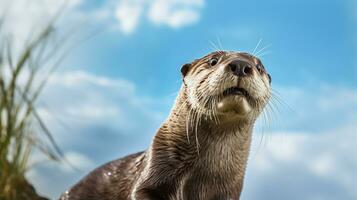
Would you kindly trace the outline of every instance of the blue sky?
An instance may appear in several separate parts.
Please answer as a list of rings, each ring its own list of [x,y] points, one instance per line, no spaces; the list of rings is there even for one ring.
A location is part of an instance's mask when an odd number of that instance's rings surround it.
[[[58,30],[65,32],[74,26],[82,25],[74,34],[75,47],[51,79],[39,103],[39,111],[50,127],[66,155],[81,171],[75,171],[68,166],[47,162],[42,163],[27,174],[41,193],[54,198],[95,167],[118,157],[144,149],[148,146],[155,131],[168,114],[181,83],[180,66],[218,48],[251,52],[260,40],[259,48],[265,54],[261,58],[272,76],[274,92],[283,103],[272,102],[275,111],[270,111],[267,122],[262,118],[258,121],[255,131],[244,190],[242,198],[251,200],[266,199],[348,200],[357,199],[357,175],[355,171],[357,164],[356,150],[357,142],[357,3],[352,0],[319,0],[227,1],[215,0],[118,0],[96,1],[69,0],[68,10],[58,24]],[[8,29],[20,38],[27,33],[29,24],[49,18],[58,6],[58,0],[40,0],[29,3],[23,0],[16,0],[12,7],[15,18]],[[77,46],[75,41],[93,34],[99,33]],[[33,160],[42,160],[41,156],[35,154]],[[0,7],[7,5],[5,0],[0,0]]]
[[[179,65],[205,54],[213,48],[210,42],[217,43],[219,38],[224,49],[252,51],[259,40],[263,39],[262,45],[272,45],[269,49],[272,53],[265,56],[266,62],[277,83],[282,84],[295,85],[302,82],[307,84],[314,81],[333,82],[346,85],[352,85],[356,72],[354,65],[353,52],[355,36],[354,28],[355,20],[354,11],[352,2],[344,1],[254,1],[245,2],[237,1],[214,1],[205,3],[200,10],[200,18],[197,23],[178,28],[171,28],[164,25],[156,25],[151,23],[143,16],[134,31],[128,35],[124,35],[117,32],[106,32],[84,45],[87,51],[80,51],[81,55],[85,54],[92,58],[81,64],[87,69],[104,74],[114,76],[118,74],[127,78],[139,84],[154,84],[148,89],[164,94],[177,88],[177,84],[169,84],[164,87],[157,87],[163,82],[159,80],[155,81],[150,77],[166,77],[170,80],[179,78],[176,72]],[[350,73],[336,73],[336,66],[343,66]],[[160,67],[157,66],[157,59],[160,59]]]

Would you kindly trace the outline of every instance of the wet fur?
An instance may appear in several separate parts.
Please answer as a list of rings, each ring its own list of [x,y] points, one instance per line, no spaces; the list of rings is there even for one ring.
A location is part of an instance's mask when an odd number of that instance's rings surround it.
[[[238,200],[243,186],[244,175],[248,157],[254,123],[257,117],[264,107],[270,97],[270,87],[265,71],[254,70],[255,74],[251,77],[240,80],[232,75],[226,74],[224,66],[238,55],[252,62],[260,62],[259,60],[249,55],[230,52],[215,52],[191,63],[184,75],[184,83],[179,93],[173,108],[169,116],[159,129],[155,136],[151,145],[147,151],[131,155],[109,163],[97,169],[72,188],[62,195],[61,200],[130,200],[229,200]],[[222,99],[220,95],[225,88],[233,86],[238,82],[251,92],[252,97],[249,101],[253,107],[253,111],[243,117],[232,113],[220,113],[215,106]],[[207,61],[213,56],[221,56],[225,56],[219,66],[214,69],[207,66]]]

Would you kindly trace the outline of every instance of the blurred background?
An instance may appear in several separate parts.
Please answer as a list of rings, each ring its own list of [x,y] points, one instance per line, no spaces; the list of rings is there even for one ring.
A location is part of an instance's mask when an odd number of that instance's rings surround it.
[[[0,181],[5,189],[0,192],[12,196],[8,186],[13,173],[24,174],[27,181],[35,187],[38,194],[54,199],[94,168],[109,161],[147,148],[156,130],[168,114],[181,84],[180,65],[218,49],[251,52],[256,50],[272,77],[272,86],[277,97],[272,103],[267,116],[259,119],[254,132],[254,137],[242,196],[242,200],[277,199],[302,200],[357,200],[357,2],[353,0],[293,0],[289,1],[277,0],[264,1],[216,0],[34,0],[0,0],[0,66],[1,70],[0,85],[4,89],[0,95],[1,123],[0,152]]]

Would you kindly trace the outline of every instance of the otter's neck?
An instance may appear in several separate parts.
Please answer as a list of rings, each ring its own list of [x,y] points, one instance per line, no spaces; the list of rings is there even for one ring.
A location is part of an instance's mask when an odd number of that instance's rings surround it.
[[[158,131],[149,150],[149,164],[148,168],[153,170],[152,174],[161,174],[165,172],[176,175],[165,177],[171,181],[170,185],[185,180],[180,189],[176,188],[190,199],[239,199],[242,188],[249,150],[253,125],[254,121],[238,120],[234,123],[217,123],[209,117],[202,117],[199,122],[195,121],[194,116],[190,114],[191,107],[185,101],[187,98],[181,90],[174,107],[167,119]],[[193,119],[195,123],[191,123]]]
[[[196,161],[206,162],[203,164],[211,164],[216,165],[218,161],[223,165],[236,165],[243,169],[239,169],[244,171],[248,157],[252,132],[254,121],[238,119],[236,121],[224,122],[219,119],[207,116],[201,116],[199,119],[191,109],[191,107],[187,101],[187,97],[183,89],[181,89],[174,106],[169,116],[159,130],[155,137],[154,144],[159,141],[161,146],[163,143],[172,149],[180,146],[180,151],[185,150],[185,152],[181,152],[187,157]],[[222,160],[227,162],[222,162]]]

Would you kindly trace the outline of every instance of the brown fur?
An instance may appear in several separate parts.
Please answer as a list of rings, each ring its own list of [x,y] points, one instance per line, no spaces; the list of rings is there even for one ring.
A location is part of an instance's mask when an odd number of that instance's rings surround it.
[[[253,108],[253,112],[244,117],[235,115],[216,112],[215,105],[219,98],[213,100],[207,99],[208,81],[214,81],[214,84],[218,84],[215,91],[220,91],[222,83],[219,81],[236,80],[234,76],[217,75],[216,69],[208,67],[207,62],[214,56],[223,56],[220,68],[225,69],[223,65],[233,59],[244,59],[255,65],[261,62],[256,58],[246,53],[222,52],[214,52],[183,67],[184,83],[180,91],[175,104],[169,116],[157,132],[149,149],[145,152],[137,153],[109,163],[97,169],[68,191],[62,195],[61,200],[155,200],[238,200],[243,186],[244,175],[248,157],[252,131],[255,120],[267,102],[270,92],[270,86],[259,90],[264,91],[265,96],[249,100]],[[258,76],[265,84],[267,79],[262,77],[267,76],[265,70],[257,68],[252,76]],[[194,89],[198,96],[194,97],[198,103],[190,102],[189,95],[192,95],[189,89]],[[254,85],[251,81],[248,89],[254,94]],[[190,83],[190,79],[198,82],[197,87]],[[212,80],[220,76],[225,77]],[[249,79],[244,77],[243,82]]]

